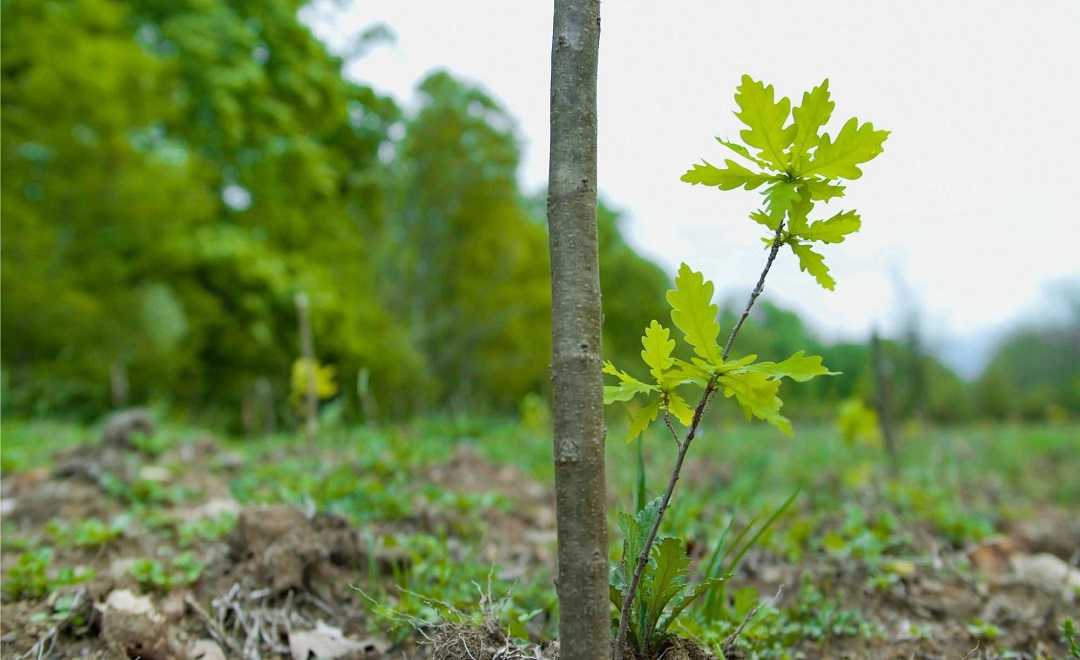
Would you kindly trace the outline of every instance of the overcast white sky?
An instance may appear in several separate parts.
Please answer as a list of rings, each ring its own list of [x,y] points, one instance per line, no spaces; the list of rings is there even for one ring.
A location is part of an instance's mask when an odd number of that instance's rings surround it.
[[[924,311],[929,336],[968,372],[989,337],[1021,316],[1048,308],[1048,283],[1080,279],[1078,191],[1080,140],[1080,0],[1007,1],[1003,0],[672,2],[609,0],[603,3],[599,82],[599,174],[601,194],[626,211],[630,241],[673,271],[681,260],[705,272],[725,295],[746,295],[761,267],[760,228],[745,217],[758,202],[757,192],[722,192],[679,182],[681,173],[698,159],[721,160],[722,150],[712,136],[738,137],[732,94],[743,72],[771,83],[791,99],[828,76],[836,105],[833,126],[853,115],[892,131],[884,154],[868,165],[837,208],[857,208],[863,216],[863,230],[843,245],[823,248],[838,284],[833,294],[820,289],[792,258],[783,259],[770,277],[766,294],[778,303],[798,309],[824,337],[863,337],[875,322],[890,330],[899,317],[898,275]],[[517,119],[524,144],[522,183],[531,191],[546,182],[551,2],[518,0],[458,1],[355,0],[338,6],[327,4],[305,14],[320,36],[337,48],[371,24],[384,22],[397,34],[396,44],[381,47],[349,66],[347,72],[410,105],[417,80],[439,66],[482,84]]]

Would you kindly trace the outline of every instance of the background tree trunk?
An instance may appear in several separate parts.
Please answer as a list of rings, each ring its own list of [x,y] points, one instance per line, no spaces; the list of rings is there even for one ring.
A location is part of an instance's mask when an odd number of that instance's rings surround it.
[[[875,381],[876,398],[875,403],[877,411],[880,429],[888,456],[890,470],[894,476],[898,474],[899,468],[894,427],[892,415],[891,387],[891,378],[876,327],[871,334],[871,356]]]
[[[305,293],[301,292],[296,295],[296,304],[298,316],[301,355],[307,366],[308,375],[305,393],[305,433],[306,439],[309,443],[314,440],[318,429],[318,398],[316,380],[317,363],[315,360],[308,299]]]
[[[601,356],[601,302],[597,245],[596,124],[596,85],[600,23],[598,0],[555,0],[552,47],[551,122],[548,212],[552,281],[554,459],[555,463],[558,548],[557,588],[560,604],[560,649],[563,660],[599,660],[610,656],[610,612],[608,589],[607,532]]]

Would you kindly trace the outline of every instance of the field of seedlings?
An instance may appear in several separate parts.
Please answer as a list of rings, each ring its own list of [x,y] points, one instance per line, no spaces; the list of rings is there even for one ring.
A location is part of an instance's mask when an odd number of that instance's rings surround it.
[[[57,423],[4,421],[2,655],[113,658],[118,647],[146,658],[431,657],[469,657],[466,648],[484,648],[485,657],[549,657],[559,653],[553,641],[555,527],[548,432],[532,420],[429,419],[387,428],[325,430],[313,447],[294,435],[242,441],[194,428],[164,426],[103,435],[103,429]],[[1072,628],[1080,598],[1080,516],[1080,430],[1075,425],[905,430],[898,476],[890,476],[880,447],[848,445],[832,428],[805,428],[791,440],[765,428],[709,426],[700,441],[700,457],[685,472],[686,489],[665,520],[663,531],[688,539],[691,582],[702,580],[718,550],[727,576],[715,597],[699,600],[674,623],[674,631],[727,658],[1000,657],[1065,658],[1080,642]],[[640,478],[636,444],[609,443],[613,559],[618,555],[614,515],[633,509]],[[646,492],[654,495],[673,457],[670,439],[658,432],[642,444]],[[735,553],[796,490],[794,499],[738,559]]]

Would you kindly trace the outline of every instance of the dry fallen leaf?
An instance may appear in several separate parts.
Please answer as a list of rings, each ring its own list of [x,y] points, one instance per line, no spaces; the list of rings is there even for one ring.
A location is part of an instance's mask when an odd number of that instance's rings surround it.
[[[226,660],[226,657],[220,646],[214,641],[209,639],[201,639],[192,643],[188,651],[188,658],[191,660]]]
[[[383,654],[389,646],[386,642],[372,638],[361,640],[355,640],[345,637],[340,629],[328,625],[320,621],[312,631],[292,631],[289,636],[289,645],[293,660],[309,660],[309,658],[332,659],[339,658],[354,653],[370,653]]]

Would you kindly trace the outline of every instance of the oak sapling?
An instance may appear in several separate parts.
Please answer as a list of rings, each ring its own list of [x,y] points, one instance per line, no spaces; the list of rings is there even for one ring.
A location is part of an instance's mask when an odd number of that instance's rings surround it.
[[[633,602],[654,600],[652,580],[641,580],[647,566],[656,563],[654,544],[685,459],[713,393],[719,392],[735,401],[748,419],[760,419],[791,435],[791,422],[781,414],[780,383],[785,377],[798,382],[833,373],[823,365],[822,358],[799,351],[780,362],[758,361],[756,354],[730,358],[735,339],[764,288],[766,278],[781,249],[786,246],[798,260],[801,270],[811,275],[826,290],[836,286],[817,244],[839,244],[861,227],[861,217],[853,210],[842,210],[826,218],[810,220],[815,204],[844,196],[845,188],[839,180],[856,180],[863,174],[859,166],[880,154],[888,132],[851,117],[834,136],[823,131],[835,108],[826,80],[802,96],[801,104],[793,108],[787,97],[775,101],[774,88],[744,75],[735,95],[738,119],[744,124],[740,143],[717,138],[742,161],[726,159],[722,168],[703,161],[682,175],[682,181],[726,190],[763,188],[763,205],[748,216],[770,232],[763,240],[768,252],[764,266],[742,312],[722,345],[717,306],[713,304],[714,284],[683,263],[666,298],[671,307],[671,320],[687,346],[680,351],[670,329],[654,319],[644,331],[641,355],[652,381],[642,381],[607,361],[602,370],[617,382],[604,388],[604,404],[636,402],[630,416],[628,441],[637,437],[660,417],[677,445],[677,457],[667,485],[640,543],[625,543],[623,562],[612,571],[621,601],[614,657],[620,658],[632,617],[641,617]],[[643,647],[640,635],[634,635],[638,654],[654,654],[661,639],[653,638]],[[690,405],[686,392],[698,392],[696,405]]]

